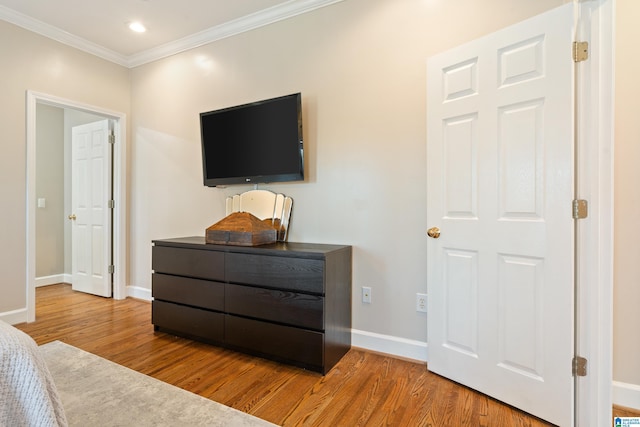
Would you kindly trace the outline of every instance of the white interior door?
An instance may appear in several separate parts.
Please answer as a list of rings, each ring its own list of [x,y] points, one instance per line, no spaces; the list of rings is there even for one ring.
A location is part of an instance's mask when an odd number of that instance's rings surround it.
[[[111,210],[108,204],[111,197],[111,148],[109,142],[109,120],[103,120],[72,128],[72,212],[69,218],[72,222],[72,286],[74,290],[110,297],[112,293],[111,275],[109,269],[111,262]]]
[[[572,139],[572,47],[573,4],[569,4],[433,57],[428,60],[427,215],[429,227],[439,227],[441,235],[428,241],[428,369],[558,425],[571,425],[573,409],[573,382],[571,368],[573,352],[573,234],[571,209],[573,176]]]

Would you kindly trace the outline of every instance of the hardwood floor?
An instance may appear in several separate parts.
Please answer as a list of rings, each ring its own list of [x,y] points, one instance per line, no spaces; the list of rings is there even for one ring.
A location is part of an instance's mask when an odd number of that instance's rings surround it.
[[[116,301],[72,291],[70,286],[61,284],[37,288],[37,322],[15,325],[33,337],[38,344],[59,340],[161,380],[277,424],[287,426],[502,426],[549,426],[545,422],[427,371],[425,365],[353,348],[326,376],[154,331],[151,322],[151,305],[147,302],[131,299]]]
[[[638,410],[633,409],[620,406],[614,404],[613,409],[613,417],[625,417],[640,418],[640,411]]]

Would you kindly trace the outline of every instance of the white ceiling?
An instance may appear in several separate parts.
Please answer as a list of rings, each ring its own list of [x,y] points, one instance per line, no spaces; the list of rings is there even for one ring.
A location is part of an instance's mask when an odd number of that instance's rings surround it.
[[[0,0],[0,19],[4,20],[128,67],[133,67],[226,37],[326,6],[343,0],[119,0],[98,1],[77,0]],[[130,21],[141,21],[147,28],[147,32],[141,34],[132,32],[127,26]]]

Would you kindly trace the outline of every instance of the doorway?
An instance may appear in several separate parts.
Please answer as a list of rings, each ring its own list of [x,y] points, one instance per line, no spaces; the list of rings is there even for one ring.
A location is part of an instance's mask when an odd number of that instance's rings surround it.
[[[62,112],[75,119],[69,121],[91,121],[96,119],[107,119],[113,123],[114,142],[113,147],[113,228],[111,233],[113,242],[113,276],[113,298],[118,299],[124,299],[126,295],[125,279],[126,275],[126,166],[126,142],[123,130],[126,129],[126,116],[122,113],[112,111],[44,94],[28,91],[27,96],[27,217],[27,321],[35,321],[35,301],[37,242],[36,219],[37,210],[47,206],[46,198],[37,196],[36,185],[38,169],[36,161],[37,146],[38,108],[45,106]]]

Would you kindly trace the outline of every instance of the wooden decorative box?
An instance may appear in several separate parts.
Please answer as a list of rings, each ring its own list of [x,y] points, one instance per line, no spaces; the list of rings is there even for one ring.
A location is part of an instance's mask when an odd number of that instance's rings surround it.
[[[248,212],[236,212],[230,214],[215,224],[206,229],[205,239],[206,243],[227,245],[244,246],[255,246],[273,243],[277,241],[277,231],[272,224],[271,219],[263,221]]]

